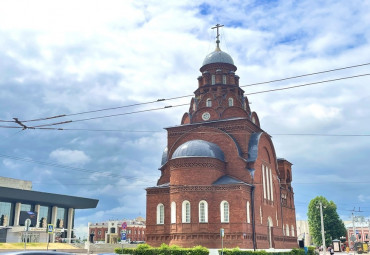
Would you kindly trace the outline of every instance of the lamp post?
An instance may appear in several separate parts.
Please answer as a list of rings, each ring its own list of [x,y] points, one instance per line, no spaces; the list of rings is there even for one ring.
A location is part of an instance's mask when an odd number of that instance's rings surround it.
[[[221,243],[221,249],[222,247],[221,251],[221,255],[223,255],[223,243],[224,233],[224,229],[222,228],[220,229]]]
[[[323,208],[322,202],[319,202],[320,213],[321,221],[321,232],[322,236],[323,250],[323,254],[326,255],[326,251],[325,236],[324,224],[323,219],[323,213],[322,206]]]

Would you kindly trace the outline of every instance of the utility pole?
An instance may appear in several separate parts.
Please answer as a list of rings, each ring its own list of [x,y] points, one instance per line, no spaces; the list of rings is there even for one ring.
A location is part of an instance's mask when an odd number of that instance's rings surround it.
[[[322,240],[323,246],[323,254],[326,255],[326,250],[325,237],[325,233],[324,226],[323,217],[322,202],[319,202],[320,211],[321,223]]]

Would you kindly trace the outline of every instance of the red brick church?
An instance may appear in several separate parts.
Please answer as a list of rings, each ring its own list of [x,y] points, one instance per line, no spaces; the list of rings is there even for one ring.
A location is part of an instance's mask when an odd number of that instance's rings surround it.
[[[167,148],[163,152],[161,167],[161,175],[155,187],[147,188],[146,238],[149,245],[159,246],[163,243],[185,247],[200,245],[210,248],[221,248],[220,230],[224,229],[223,246],[229,248],[239,247],[245,249],[292,248],[297,247],[296,224],[293,187],[291,187],[292,175],[292,165],[288,160],[277,158],[270,135],[262,129],[256,112],[251,111],[247,97],[239,86],[239,76],[235,74],[237,69],[231,56],[220,49],[219,35],[217,30],[216,50],[206,56],[200,69],[201,74],[198,78],[198,86],[190,103],[189,111],[182,116],[181,125],[167,128],[168,136]]]

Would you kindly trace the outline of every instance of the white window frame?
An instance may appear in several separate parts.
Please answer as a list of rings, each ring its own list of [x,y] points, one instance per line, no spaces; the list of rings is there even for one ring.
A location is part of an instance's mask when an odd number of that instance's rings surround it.
[[[247,223],[250,223],[250,204],[248,200],[246,205],[247,215]]]
[[[228,202],[226,201],[222,201],[220,205],[221,219],[221,223],[229,223],[229,217],[230,207]]]
[[[226,75],[222,75],[223,84],[227,84],[227,79]]]
[[[293,236],[295,236],[294,230],[294,226],[292,225],[291,225],[291,236],[295,237]]]
[[[266,181],[267,191],[267,199],[270,200],[271,200],[270,193],[270,179],[269,168],[265,166],[265,172],[267,183]]]
[[[234,106],[234,101],[232,97],[231,97],[229,98],[228,99],[228,105],[229,107]]]
[[[286,224],[286,229],[285,227],[286,232],[286,236],[289,236],[289,226],[290,225]]]
[[[161,203],[157,205],[157,224],[164,224],[164,205]]]
[[[270,187],[271,197],[271,201],[274,201],[273,194],[274,196],[273,188],[273,184],[272,173],[272,169],[270,168],[269,170],[270,176],[269,180],[270,178]]]
[[[212,102],[211,98],[207,98],[206,101],[206,107],[212,107]]]
[[[177,203],[173,202],[171,204],[171,224],[177,223],[176,222],[176,204]]]
[[[183,200],[182,207],[182,223],[190,223],[191,221],[191,206],[189,201],[185,200],[184,202]]]
[[[266,199],[266,184],[265,171],[265,167],[262,163],[262,175],[263,189],[264,199]]]
[[[214,74],[212,75],[211,76],[211,85],[215,85],[216,83],[216,78]]]
[[[205,200],[201,200],[199,203],[199,223],[207,223],[208,221],[208,204]],[[203,212],[202,209],[202,205],[203,207]]]

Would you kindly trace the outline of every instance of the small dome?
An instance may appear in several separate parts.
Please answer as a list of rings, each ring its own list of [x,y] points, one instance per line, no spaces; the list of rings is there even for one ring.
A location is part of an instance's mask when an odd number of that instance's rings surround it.
[[[178,158],[191,157],[209,157],[218,159],[222,161],[225,161],[223,152],[218,145],[215,144],[207,141],[201,140],[191,140],[179,146],[175,151],[172,156],[172,159]]]
[[[167,146],[163,152],[162,156],[161,165],[162,166],[167,163],[168,159],[168,148]]]
[[[215,51],[207,55],[203,62],[203,66],[208,64],[217,63],[225,63],[234,65],[234,62],[231,56],[225,52],[222,51],[217,48]]]

